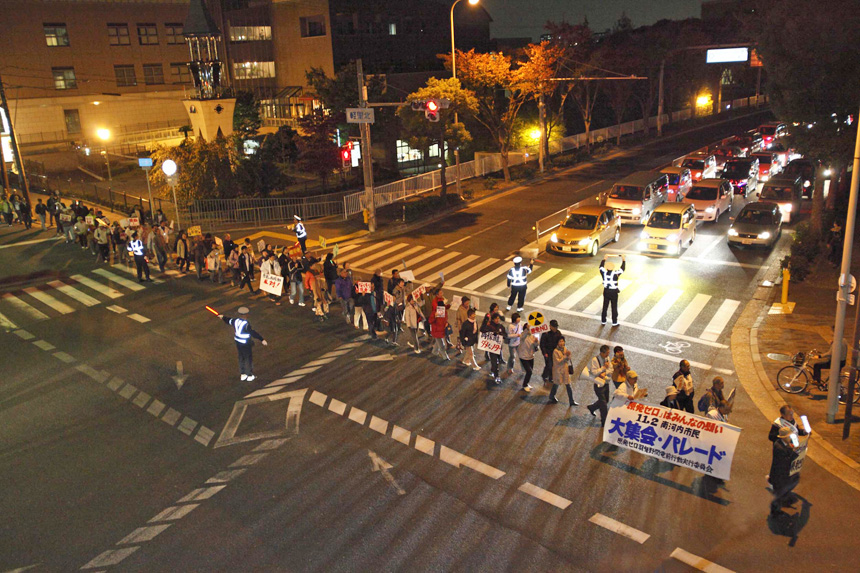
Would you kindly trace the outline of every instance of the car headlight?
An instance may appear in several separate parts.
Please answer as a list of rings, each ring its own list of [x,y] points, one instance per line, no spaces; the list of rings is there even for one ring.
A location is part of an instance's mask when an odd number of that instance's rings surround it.
[[[550,240],[552,243],[556,243],[558,242],[558,238],[556,233],[553,233],[550,238]]]
[[[674,242],[679,238],[678,235],[679,234],[673,233],[666,237],[666,240],[670,242]]]
[[[769,239],[771,236],[770,232],[765,231],[765,232],[758,234],[758,238],[761,239]]]
[[[712,213],[715,211],[715,207],[713,206],[708,206],[705,210],[706,213]]]
[[[585,246],[589,245],[592,241],[591,237],[580,240],[578,243],[579,246]]]
[[[728,231],[728,235],[731,236],[738,236],[738,232],[734,229],[733,228],[729,228]]]
[[[640,215],[641,211],[641,209],[637,207],[633,207],[635,208],[632,208],[631,213],[634,215]]]
[[[650,238],[649,234],[645,231],[642,231],[640,234],[640,238],[643,239],[648,239]]]
[[[792,210],[792,204],[783,204],[785,205],[780,205],[781,210],[782,210],[787,213],[790,213]]]

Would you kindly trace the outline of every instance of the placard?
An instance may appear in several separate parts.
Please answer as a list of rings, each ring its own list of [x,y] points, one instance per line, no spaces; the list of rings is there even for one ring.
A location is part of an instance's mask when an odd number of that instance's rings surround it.
[[[793,476],[801,471],[807,452],[809,435],[805,436],[798,436],[799,446],[796,450],[798,456],[791,464],[789,476]]]
[[[438,318],[442,318],[446,317],[446,314],[447,310],[444,304],[437,304],[435,310],[435,317]]]
[[[730,479],[731,465],[741,428],[722,422],[676,410],[632,401],[615,405],[610,408],[603,434],[603,441],[613,445],[619,446],[708,475],[721,479]]]
[[[320,235],[318,239],[319,244],[322,249],[326,249],[327,247],[327,243],[326,238]]]
[[[59,215],[61,221],[66,222],[71,222],[72,220],[72,214],[62,213]]]
[[[372,283],[365,281],[359,281],[355,283],[356,287],[356,292],[360,294],[368,294],[372,292]]]
[[[479,337],[478,344],[478,351],[483,351],[501,355],[503,341],[502,336],[489,333],[482,332]]]
[[[295,244],[288,248],[288,255],[292,258],[301,258],[302,252],[300,244],[297,241]]]
[[[202,231],[200,226],[193,226],[188,228],[187,228],[186,232],[188,236],[189,237],[200,236],[202,235]]]
[[[264,291],[277,296],[281,296],[283,292],[283,282],[284,280],[282,276],[266,273],[262,273],[259,288]]]
[[[90,226],[95,224],[95,219],[93,216],[89,215],[88,214],[85,218],[85,221],[87,225],[91,225]]]
[[[339,251],[339,245],[337,244],[334,245],[332,253],[333,254],[333,258],[337,258]]]
[[[415,277],[413,271],[409,270],[404,270],[400,271],[400,277],[404,279],[405,282],[413,282],[415,281]]]
[[[386,291],[383,291],[383,296],[385,304],[390,305],[394,305],[395,303],[395,297],[391,294]]]
[[[426,292],[426,285],[422,285],[412,291],[412,296],[415,301],[420,301]],[[401,276],[402,278],[402,273]]]
[[[131,227],[139,227],[140,225],[140,221],[138,217],[130,217],[126,220],[128,221],[128,226]]]
[[[532,311],[528,317],[528,323],[530,327],[530,332],[536,335],[550,330],[549,324],[546,320],[543,314],[538,311]]]
[[[257,250],[260,254],[261,253],[266,249],[266,245],[265,241],[262,239],[260,240],[259,240],[256,246],[257,246]]]
[[[223,240],[219,237],[215,236],[214,239],[219,248],[223,249]]]

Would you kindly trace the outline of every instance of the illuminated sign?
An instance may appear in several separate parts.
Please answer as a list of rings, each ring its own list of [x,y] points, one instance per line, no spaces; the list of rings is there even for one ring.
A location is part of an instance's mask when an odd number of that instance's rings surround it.
[[[738,48],[729,48],[711,49],[707,50],[706,59],[706,63],[730,63],[747,62],[749,58],[749,47],[740,47]]]

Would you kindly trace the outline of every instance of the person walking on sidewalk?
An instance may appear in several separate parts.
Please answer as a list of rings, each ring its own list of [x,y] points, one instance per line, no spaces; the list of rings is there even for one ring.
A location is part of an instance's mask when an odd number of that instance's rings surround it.
[[[188,272],[189,268],[189,249],[187,237],[187,233],[183,230],[179,235],[176,245],[177,262],[178,270],[183,273]]]
[[[42,203],[42,199],[38,197],[37,202],[35,208],[35,212],[39,219],[42,231],[46,231],[46,215],[48,211],[47,206]]]
[[[461,296],[461,303],[457,310],[454,321],[453,330],[457,334],[456,353],[459,354],[464,351],[459,334],[462,326],[468,318],[468,312],[470,308],[470,299],[466,296]]]
[[[513,260],[513,267],[508,271],[507,278],[507,285],[511,289],[506,309],[510,311],[515,300],[517,301],[517,311],[522,313],[527,289],[527,276],[532,272],[534,264],[533,258],[528,267],[522,267],[523,258],[517,255]]]
[[[725,383],[721,376],[715,376],[712,382],[712,387],[707,390],[699,400],[697,406],[700,412],[705,415],[714,407],[724,400],[723,390]]]
[[[659,405],[670,409],[684,410],[678,399],[678,389],[673,385],[666,387],[666,396],[663,401],[662,400]]]
[[[219,285],[222,284],[223,280],[221,257],[221,252],[216,244],[207,257],[206,263],[211,281]]]
[[[127,250],[133,255],[136,268],[138,281],[142,283],[144,281],[143,276],[145,275],[147,282],[152,282],[150,275],[150,271],[145,254],[145,249],[143,241],[138,238],[138,233],[134,232],[128,244]]]
[[[678,401],[681,405],[683,410],[689,413],[694,413],[694,403],[693,399],[695,394],[692,376],[691,374],[689,361],[685,360],[680,360],[679,369],[673,376],[673,384],[678,390]]]
[[[298,242],[299,242],[303,255],[307,254],[306,240],[307,242],[307,232],[300,216],[294,214],[295,223],[294,228]]]
[[[587,406],[588,411],[594,416],[596,411],[600,412],[601,426],[604,426],[608,412],[609,392],[609,387],[608,382],[612,375],[612,363],[609,357],[610,347],[604,344],[600,347],[598,355],[593,357],[589,365],[588,370],[589,376],[593,382],[593,388],[596,398],[595,402]]]
[[[573,368],[571,361],[571,353],[566,347],[565,338],[561,336],[553,353],[553,384],[549,396],[549,403],[555,404],[560,401],[555,397],[558,389],[559,385],[565,385],[567,392],[570,407],[579,406],[574,400],[571,383],[571,376]]]
[[[352,278],[347,269],[342,268],[338,271],[339,275],[335,282],[335,293],[337,298],[340,302],[342,309],[342,314],[347,324],[353,324],[355,308],[355,302],[353,297],[354,291],[354,284]]]
[[[809,434],[804,428],[798,426],[794,416],[794,412],[791,406],[787,405],[783,405],[780,409],[780,417],[774,420],[769,432],[768,438],[771,442],[775,442],[778,438],[780,429],[786,427],[799,436],[805,436]]]
[[[254,381],[256,377],[253,373],[253,358],[252,354],[253,344],[253,339],[259,340],[263,346],[268,346],[267,341],[257,332],[252,328],[246,317],[249,313],[249,308],[242,306],[237,311],[240,317],[236,318],[228,317],[224,315],[217,316],[234,329],[234,340],[236,343],[239,361],[240,381]]]
[[[440,287],[437,292],[431,305],[431,314],[430,318],[431,334],[434,340],[434,345],[433,354],[437,355],[445,360],[450,360],[445,343],[445,337],[448,324],[448,310],[451,304],[447,304]]]
[[[110,239],[110,234],[108,228],[97,221],[96,224],[97,226],[94,232],[94,237],[97,244],[98,253],[96,261],[97,263],[101,262],[108,263],[110,259],[110,247],[109,243]]]
[[[460,343],[464,349],[462,364],[472,367],[476,371],[482,370],[478,364],[475,357],[474,350],[478,341],[478,326],[476,322],[476,311],[473,307],[467,310],[467,317],[461,326],[459,332]]]
[[[602,324],[605,325],[607,321],[607,311],[611,304],[612,316],[612,326],[619,326],[618,317],[618,296],[620,291],[619,282],[619,277],[624,272],[626,264],[626,259],[624,255],[621,256],[622,260],[619,270],[612,261],[608,262],[605,254],[599,266],[599,271],[604,289],[603,294],[603,303],[601,317]]]
[[[613,383],[616,389],[627,380],[627,376],[631,369],[626,359],[624,351],[620,345],[613,348],[613,354],[611,374]]]
[[[323,275],[325,279],[327,288],[327,292],[331,300],[333,300],[335,295],[335,284],[338,279],[338,268],[337,263],[334,259],[334,256],[332,252],[326,254],[323,264]]]
[[[531,392],[530,381],[534,366],[534,357],[535,353],[539,348],[539,343],[536,337],[531,333],[529,325],[526,322],[523,326],[519,344],[516,348],[518,358],[525,374],[523,381],[522,390],[526,392]]]
[[[540,337],[540,347],[541,353],[544,359],[544,369],[542,373],[542,378],[544,382],[553,382],[553,356],[552,354],[556,347],[559,340],[562,336],[558,329],[558,322],[554,319],[550,321],[550,330],[544,333]]]

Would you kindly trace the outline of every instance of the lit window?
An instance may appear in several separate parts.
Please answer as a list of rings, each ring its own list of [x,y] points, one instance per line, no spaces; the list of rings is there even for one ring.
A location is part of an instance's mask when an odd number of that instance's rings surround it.
[[[127,24],[108,24],[109,43],[114,46],[125,45],[130,45],[130,38]]]
[[[150,85],[159,85],[165,83],[164,78],[163,68],[162,64],[143,64],[144,80],[145,84]]]
[[[397,33],[397,27],[396,23],[390,23],[388,26],[388,34],[392,36],[396,35]]]
[[[115,65],[114,67],[115,71],[116,83],[118,87],[131,87],[137,85],[134,67],[133,65]]]
[[[140,45],[158,45],[158,36],[156,24],[147,23],[143,24],[138,23],[137,26],[137,31]]]
[[[77,88],[76,79],[74,68],[69,67],[67,68],[52,68],[52,72],[55,88],[55,89],[60,90],[75,89]]]
[[[52,47],[60,47],[69,46],[69,38],[65,23],[55,24],[48,23],[43,25],[44,32],[47,46]]]
[[[406,141],[397,139],[396,143],[397,153],[397,162],[417,161],[423,159],[423,153],[419,150],[411,148]]]
[[[266,41],[272,39],[272,31],[270,26],[230,26],[230,41],[236,43],[250,41]]]
[[[275,62],[242,62],[240,63],[234,63],[234,76],[236,80],[242,80],[264,78],[275,78]]]
[[[182,44],[185,42],[184,35],[184,26],[180,23],[165,23],[165,31],[168,45]]]
[[[326,36],[326,30],[325,19],[324,15],[319,15],[315,16],[305,17],[300,18],[301,33],[301,37],[311,37]]]
[[[185,63],[170,63],[171,77],[171,83],[176,84],[189,84],[192,82],[190,71]]]

